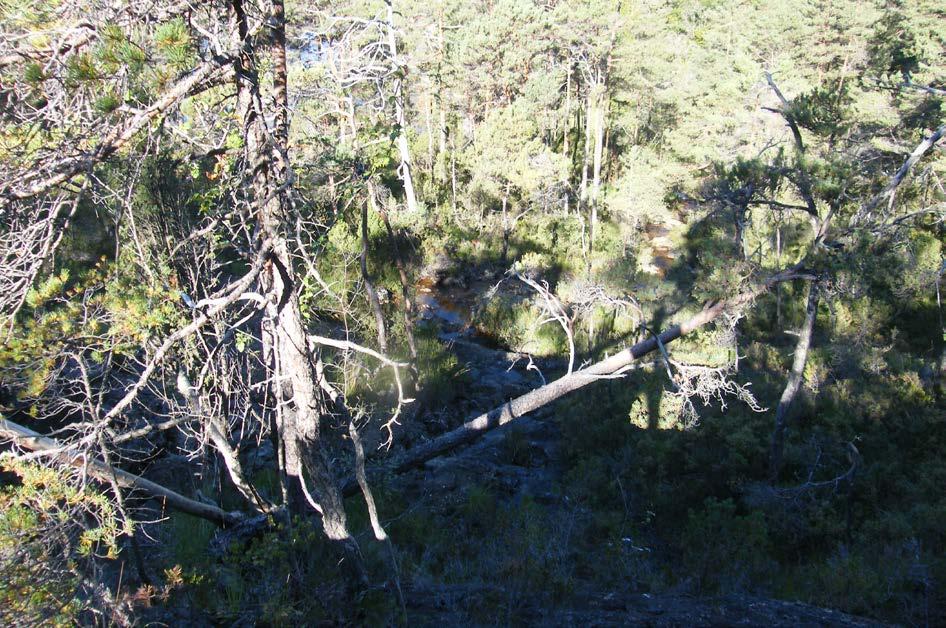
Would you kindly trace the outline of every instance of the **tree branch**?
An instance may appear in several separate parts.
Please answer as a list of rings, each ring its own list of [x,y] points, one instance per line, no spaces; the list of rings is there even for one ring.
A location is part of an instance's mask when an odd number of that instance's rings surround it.
[[[892,200],[893,195],[911,169],[946,133],[946,124],[944,124],[916,147],[882,192],[871,199],[863,208],[860,212],[869,212],[876,208],[880,203],[889,198]]]
[[[233,69],[233,62],[229,58],[222,62],[216,59],[203,64],[188,74],[149,106],[139,111],[123,125],[115,128],[104,137],[94,150],[63,158],[48,164],[44,164],[31,168],[27,174],[10,182],[0,183],[0,197],[8,202],[35,197],[87,170],[114,154],[147,125],[189,95],[205,90],[225,79]]]
[[[153,498],[162,500],[173,509],[211,521],[220,526],[232,525],[242,520],[244,516],[238,512],[227,512],[216,506],[196,501],[158,484],[117,468],[110,466],[99,460],[93,458],[68,456],[61,443],[6,419],[0,419],[0,435],[11,440],[16,445],[32,451],[54,451],[53,458],[69,466],[86,468],[91,475],[100,481],[108,483],[114,481],[123,488],[142,490]]]

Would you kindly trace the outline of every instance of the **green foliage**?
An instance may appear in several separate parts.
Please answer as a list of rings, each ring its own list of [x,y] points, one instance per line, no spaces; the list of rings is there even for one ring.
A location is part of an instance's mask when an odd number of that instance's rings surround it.
[[[176,18],[158,26],[154,34],[155,48],[171,67],[179,71],[191,67],[197,58],[189,29],[182,18]]]
[[[21,317],[10,340],[0,347],[0,373],[6,374],[5,379],[23,399],[35,399],[41,395],[64,347],[71,343],[80,344],[92,357],[113,351],[116,355],[133,354],[148,339],[181,323],[182,315],[177,295],[165,286],[143,283],[132,265],[123,263],[108,264],[103,258],[91,269],[74,275],[67,268],[50,276],[31,290],[27,296],[28,311]]]
[[[757,583],[771,574],[772,562],[768,557],[770,543],[764,518],[761,512],[741,514],[732,500],[720,501],[709,497],[698,512],[691,510],[681,540],[685,560],[703,588],[710,591],[721,589],[727,591],[738,590],[752,583]]]
[[[38,63],[33,62],[26,65],[24,71],[23,77],[26,82],[36,84],[41,82],[46,78],[42,66]]]
[[[543,185],[550,185],[564,178],[564,165],[562,158],[541,141],[535,113],[526,102],[517,101],[514,105],[492,111],[481,125],[479,142],[467,158],[473,177],[471,184],[474,194],[479,194],[491,209],[498,210],[503,198],[519,199],[522,204],[526,203],[530,195],[539,191]]]
[[[5,455],[0,460],[0,470],[17,475],[16,482],[0,488],[0,618],[4,623],[41,622],[59,626],[73,625],[89,602],[81,594],[83,583],[77,564],[93,555],[115,558],[119,551],[117,537],[122,531],[116,512],[109,499],[87,487],[78,487],[71,475]]]
[[[94,58],[89,54],[79,54],[71,57],[67,63],[67,73],[66,77],[67,85],[74,88],[79,87],[82,83],[94,81],[101,77],[100,73],[96,66]]]
[[[116,96],[112,94],[105,94],[97,99],[95,102],[94,107],[99,113],[106,114],[112,113],[114,111],[122,104],[120,99]]]
[[[116,72],[121,66],[127,68],[133,75],[142,71],[147,61],[146,53],[140,46],[130,39],[120,26],[113,24],[106,24],[100,29],[101,37],[101,42],[97,52],[97,59],[106,66],[108,73]]]
[[[850,92],[848,84],[842,82],[840,87],[835,85],[817,87],[810,91],[799,95],[792,99],[788,112],[799,126],[823,137],[840,135],[845,130],[850,107],[854,99]]]
[[[875,27],[875,31],[868,44],[868,52],[871,69],[881,76],[887,78],[896,74],[898,79],[909,80],[911,75],[918,69],[922,60],[920,47],[909,22],[896,1],[884,14]]]
[[[466,366],[460,362],[454,354],[446,349],[438,339],[436,329],[428,326],[422,326],[416,329],[416,337],[418,357],[418,369],[421,375],[421,401],[435,408],[448,406],[469,382]]]

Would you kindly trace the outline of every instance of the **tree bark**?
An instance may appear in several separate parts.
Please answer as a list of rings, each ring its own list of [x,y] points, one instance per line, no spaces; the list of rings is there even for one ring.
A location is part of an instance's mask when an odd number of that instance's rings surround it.
[[[586,105],[584,119],[585,134],[584,141],[584,147],[582,157],[582,163],[581,178],[579,188],[579,208],[583,207],[587,200],[588,172],[591,159],[592,143],[592,98],[590,90],[586,99]]]
[[[776,409],[775,421],[770,450],[770,480],[774,483],[777,479],[783,462],[784,444],[788,413],[796,397],[802,383],[816,317],[819,300],[819,288],[817,282],[812,282],[809,286],[805,318],[798,339],[794,353],[793,364],[786,384]]]
[[[433,94],[432,96],[433,84],[428,82],[429,90],[424,105],[424,111],[427,140],[427,163],[428,177],[433,181],[434,175],[435,158],[434,147],[434,133],[432,120],[433,112]]]
[[[320,421],[324,406],[298,299],[298,283],[295,279],[289,245],[282,231],[280,217],[292,207],[287,192],[291,179],[287,152],[279,133],[269,134],[262,114],[264,108],[256,62],[255,49],[248,36],[247,19],[241,0],[231,0],[233,32],[241,52],[236,75],[237,111],[244,124],[245,161],[249,179],[249,201],[255,212],[260,231],[269,236],[274,244],[263,279],[263,292],[268,298],[267,343],[270,347],[267,364],[277,406],[277,429],[284,456],[284,473],[297,489],[305,490],[307,476],[311,481],[321,510],[324,532],[329,539],[341,547],[357,579],[365,582],[365,573],[357,543],[347,530],[347,518],[339,487],[321,440]],[[283,75],[272,82],[285,90],[286,79]],[[289,100],[284,93],[275,97],[275,102],[285,105]],[[285,22],[275,22],[272,30],[284,30]],[[298,507],[290,500],[290,508]]]
[[[273,511],[273,506],[267,502],[247,479],[242,467],[238,452],[231,446],[226,434],[226,425],[222,417],[212,415],[209,419],[209,439],[220,454],[233,484],[251,507],[261,514]]]
[[[404,101],[402,85],[403,76],[397,76],[395,84],[394,96],[395,116],[395,123],[397,127],[397,136],[396,141],[400,157],[400,164],[398,170],[399,177],[403,183],[408,211],[415,212],[418,208],[414,185],[409,145],[406,133],[407,124],[404,109]],[[402,64],[398,55],[394,22],[393,0],[386,0],[387,8],[387,20],[386,27],[390,57],[397,68],[399,73],[407,70]]]
[[[563,134],[562,155],[563,159],[567,159],[569,151],[569,145],[571,102],[571,78],[572,70],[571,59],[569,59],[566,71],[566,92],[565,107],[563,119]]]
[[[874,209],[883,201],[887,199],[892,199],[893,195],[912,167],[940,140],[946,135],[946,123],[937,129],[930,137],[926,139],[917,146],[894,176],[891,179],[883,191],[868,202],[865,206],[862,211],[870,211]]]

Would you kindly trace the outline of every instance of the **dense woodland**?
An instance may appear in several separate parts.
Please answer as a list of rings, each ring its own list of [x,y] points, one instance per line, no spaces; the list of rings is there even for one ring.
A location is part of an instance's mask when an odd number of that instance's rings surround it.
[[[935,0],[337,0],[0,0],[0,623],[7,625],[444,625],[617,625],[946,623],[946,283],[946,6]]]

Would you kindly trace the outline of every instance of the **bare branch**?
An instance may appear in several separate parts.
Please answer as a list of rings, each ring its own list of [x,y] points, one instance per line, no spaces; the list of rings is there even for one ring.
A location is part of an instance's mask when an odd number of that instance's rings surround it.
[[[110,466],[98,460],[85,457],[71,457],[64,453],[62,445],[57,441],[43,436],[14,422],[0,418],[0,434],[18,446],[34,451],[52,451],[55,459],[64,464],[77,467],[86,466],[90,475],[101,481],[108,483],[114,479],[123,488],[138,489],[157,499],[162,500],[174,509],[206,519],[222,526],[234,524],[242,520],[243,516],[237,512],[227,512],[216,506],[193,500],[153,482],[119,469]]]

